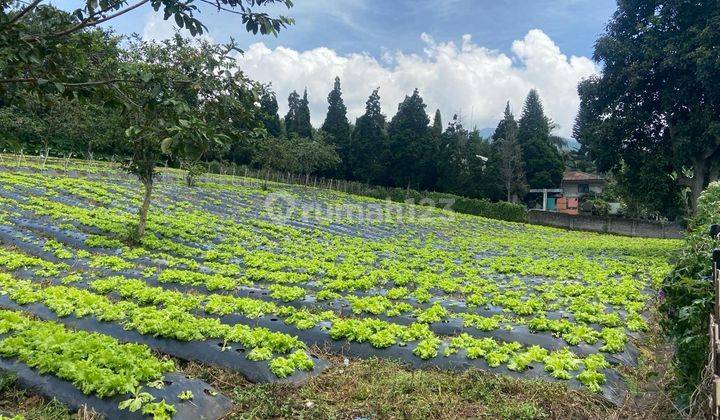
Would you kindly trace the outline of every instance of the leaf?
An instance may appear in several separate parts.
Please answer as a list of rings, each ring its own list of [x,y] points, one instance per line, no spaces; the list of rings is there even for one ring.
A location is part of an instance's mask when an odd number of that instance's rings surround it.
[[[171,148],[172,148],[173,140],[171,137],[166,137],[161,143],[161,149],[162,153],[170,155],[172,151]]]

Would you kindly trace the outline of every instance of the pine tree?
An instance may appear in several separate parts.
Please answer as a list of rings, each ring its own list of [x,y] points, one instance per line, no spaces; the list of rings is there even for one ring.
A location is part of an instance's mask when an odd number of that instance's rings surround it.
[[[426,107],[416,88],[412,95],[405,98],[403,102],[399,104],[398,112],[391,121],[388,127],[388,158],[385,163],[386,171],[385,182],[390,185],[406,187],[423,188],[431,188],[435,181],[434,152],[433,143],[430,138],[429,119],[425,111]]]
[[[279,109],[275,93],[269,89],[265,89],[262,94],[260,100],[260,106],[262,113],[261,119],[269,135],[273,137],[280,137],[282,132],[280,120],[278,113],[278,109]]]
[[[328,94],[328,110],[325,121],[322,126],[322,130],[331,136],[330,141],[335,147],[342,161],[340,175],[343,177],[349,177],[348,158],[348,150],[350,139],[350,125],[347,118],[347,110],[342,98],[342,94],[340,82],[340,78],[336,77],[332,91]]]
[[[298,117],[300,105],[300,98],[298,93],[294,89],[288,97],[288,112],[284,118],[285,122],[285,129],[286,135],[288,139],[292,137],[292,134],[298,134],[298,128],[299,124],[298,121]]]
[[[386,117],[381,113],[379,87],[372,92],[366,103],[366,109],[365,114],[358,118],[353,132],[348,155],[348,166],[352,179],[369,183],[379,182],[382,171],[382,163],[385,159],[387,142],[386,133]]]
[[[439,163],[437,170],[437,181],[435,186],[440,192],[461,193],[463,189],[463,182],[469,170],[464,154],[469,138],[469,133],[463,128],[459,115],[454,115],[452,120],[445,131],[439,138],[436,158]],[[435,122],[432,130],[434,136],[435,126],[438,121],[439,113],[436,113]]]
[[[508,138],[510,134],[508,133],[514,133],[517,137],[518,124],[511,110],[509,101],[508,101],[504,112],[504,116],[498,125],[492,137],[492,140],[495,141],[502,139]]]
[[[307,89],[305,89],[302,99],[300,100],[297,115],[297,133],[300,137],[309,138],[313,138],[313,131],[311,123],[309,105],[308,97],[307,93]]]
[[[442,121],[441,113],[439,109],[437,109],[434,118],[431,133],[432,131],[432,134],[433,138],[437,139],[441,136],[443,132]]]
[[[498,125],[492,137],[493,142],[488,163],[488,185],[485,190],[492,199],[505,199],[512,202],[515,197],[523,197],[527,190],[527,184],[523,159],[523,153],[518,140],[519,127],[513,115],[508,101],[503,118]]]
[[[559,187],[562,179],[563,171],[563,162],[562,157],[555,146],[551,142],[550,138],[551,122],[545,115],[538,92],[533,89],[528,95],[525,102],[522,116],[519,123],[518,140],[523,152],[523,159],[530,188],[548,188]]]
[[[499,158],[499,175],[507,201],[515,201],[516,197],[523,197],[527,191],[527,184],[525,175],[522,151],[517,139],[517,130],[511,130],[507,132],[506,137],[498,140],[496,152]]]

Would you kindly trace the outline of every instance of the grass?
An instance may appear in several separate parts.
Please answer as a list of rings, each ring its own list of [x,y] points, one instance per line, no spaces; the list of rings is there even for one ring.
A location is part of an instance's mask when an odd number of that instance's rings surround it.
[[[4,417],[11,418],[18,416],[28,420],[64,420],[76,418],[81,418],[88,419],[92,417],[81,417],[82,414],[77,413],[74,417],[65,406],[55,400],[46,400],[25,390],[18,387],[15,383],[15,376],[5,373],[0,375],[0,418]]]

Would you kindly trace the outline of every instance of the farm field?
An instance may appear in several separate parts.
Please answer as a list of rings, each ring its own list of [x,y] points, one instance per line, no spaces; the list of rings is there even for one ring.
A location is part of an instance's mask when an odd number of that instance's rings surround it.
[[[180,173],[166,170],[155,191],[146,235],[133,245],[127,239],[136,219],[141,196],[138,182],[119,171],[102,165],[16,165],[6,162],[0,169],[0,368],[26,375],[41,373],[55,377],[75,393],[65,404],[73,411],[87,399],[99,413],[179,418],[216,417],[229,412],[242,416],[267,416],[250,408],[276,387],[308,384],[287,393],[300,400],[301,410],[324,407],[323,417],[368,415],[332,406],[327,387],[341,388],[339,376],[350,375],[362,381],[371,371],[410,384],[412,375],[419,390],[432,381],[460,387],[455,381],[486,371],[503,377],[483,379],[505,386],[518,378],[551,398],[566,389],[620,406],[630,392],[623,370],[637,367],[641,347],[649,332],[659,284],[669,271],[680,241],[616,237],[498,221],[425,207],[385,202],[325,190],[223,176],[206,177],[194,189],[184,186]],[[251,384],[232,395],[214,388],[219,377]],[[293,416],[296,408],[272,416]],[[310,400],[325,395],[324,405]],[[375,408],[375,415],[394,417]]]

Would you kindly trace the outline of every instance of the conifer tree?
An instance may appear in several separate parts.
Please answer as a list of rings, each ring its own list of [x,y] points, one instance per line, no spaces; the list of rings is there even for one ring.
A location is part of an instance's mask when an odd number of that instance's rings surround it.
[[[560,186],[563,173],[563,161],[561,155],[550,139],[551,122],[545,115],[538,92],[533,89],[528,95],[525,102],[522,116],[519,123],[518,140],[523,152],[523,160],[530,188],[556,188]]]
[[[261,119],[269,135],[273,137],[279,137],[281,134],[281,125],[278,113],[278,105],[275,93],[269,89],[265,89],[260,99],[261,115]]]
[[[518,141],[518,134],[519,128],[508,102],[506,106],[503,119],[498,125],[493,135],[490,155],[488,163],[488,186],[486,190],[491,198],[512,201],[516,198],[522,198],[527,191],[527,184],[524,166],[522,150]]]
[[[398,108],[398,112],[391,121],[388,127],[388,158],[385,163],[386,173],[384,180],[388,185],[417,188],[430,188],[435,180],[433,144],[430,138],[429,119],[425,111],[426,106],[420,96],[419,92],[416,88],[412,95],[405,98]]]
[[[288,101],[288,111],[284,119],[285,123],[285,130],[287,138],[291,138],[293,134],[298,134],[298,118],[300,103],[300,98],[298,93],[294,89],[289,96]]]
[[[432,131],[432,134],[433,138],[437,139],[441,136],[443,132],[442,121],[441,113],[439,109],[437,109],[434,118],[431,133]]]
[[[322,126],[322,130],[330,136],[330,141],[335,147],[342,161],[341,167],[342,171],[339,175],[343,177],[349,177],[349,171],[348,163],[350,136],[350,125],[347,118],[347,109],[343,101],[340,81],[340,77],[336,77],[332,91],[328,94],[328,110],[325,121]]]
[[[307,89],[305,89],[303,96],[299,103],[297,114],[297,133],[300,137],[307,138],[313,138],[313,131],[311,123],[309,105],[308,97],[307,93]]]
[[[382,164],[386,159],[386,147],[387,143],[386,130],[386,118],[381,111],[379,87],[372,92],[366,103],[366,112],[356,120],[355,129],[352,134],[349,151],[348,164],[352,179],[369,183],[379,182],[382,171]]]

